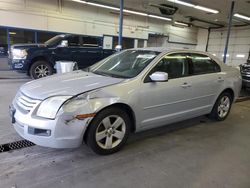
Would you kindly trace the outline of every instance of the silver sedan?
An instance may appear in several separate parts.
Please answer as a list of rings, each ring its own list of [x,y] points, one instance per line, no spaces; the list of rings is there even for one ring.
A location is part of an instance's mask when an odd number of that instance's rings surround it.
[[[222,121],[228,116],[232,103],[238,96],[241,86],[241,78],[239,70],[226,65],[216,58],[207,53],[188,50],[179,50],[171,51],[159,48],[146,48],[126,50],[111,56],[86,69],[60,75],[56,75],[27,83],[22,86],[18,92],[10,107],[10,112],[15,130],[24,138],[41,146],[57,148],[70,148],[79,146],[85,141],[97,154],[110,154],[122,149],[130,133],[153,128],[207,114],[215,120]]]

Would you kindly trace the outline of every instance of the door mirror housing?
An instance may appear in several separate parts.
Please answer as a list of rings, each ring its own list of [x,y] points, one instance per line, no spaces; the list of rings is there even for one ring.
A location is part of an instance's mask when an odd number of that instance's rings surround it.
[[[58,46],[59,47],[68,47],[68,40],[62,40]]]
[[[157,82],[163,82],[168,81],[168,73],[164,72],[155,72],[149,76],[152,81]]]

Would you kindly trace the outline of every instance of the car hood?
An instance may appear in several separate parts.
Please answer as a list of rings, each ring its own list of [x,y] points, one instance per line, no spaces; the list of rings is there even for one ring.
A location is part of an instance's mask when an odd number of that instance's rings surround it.
[[[24,49],[38,47],[46,47],[46,45],[44,44],[17,44],[10,46],[13,48]]]
[[[89,72],[85,72],[80,70],[81,71],[76,71],[69,73],[59,75],[55,75],[40,79],[29,82],[21,86],[20,90],[23,94],[28,96],[34,99],[38,99],[43,100],[46,98],[53,96],[64,95],[68,95],[72,96],[92,90],[122,82],[125,79],[122,79],[110,77],[98,75]]]

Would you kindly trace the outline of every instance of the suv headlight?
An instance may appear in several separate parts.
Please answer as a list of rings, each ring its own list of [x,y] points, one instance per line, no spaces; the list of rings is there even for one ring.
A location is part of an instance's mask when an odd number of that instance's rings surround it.
[[[27,55],[28,55],[27,51],[24,49],[13,49],[12,52],[13,59],[26,59]]]
[[[58,111],[65,101],[72,97],[73,96],[54,96],[56,97],[52,97],[48,98],[42,102],[38,108],[37,112],[36,113],[37,116],[50,119],[54,119],[56,116]]]

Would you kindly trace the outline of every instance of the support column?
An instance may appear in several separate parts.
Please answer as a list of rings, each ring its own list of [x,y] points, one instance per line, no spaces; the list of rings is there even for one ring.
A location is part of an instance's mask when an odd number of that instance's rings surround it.
[[[11,47],[10,41],[9,28],[6,29],[7,33],[7,40],[8,50],[10,50],[10,45]]]
[[[120,10],[119,25],[119,33],[118,44],[122,50],[122,37],[123,23],[123,14],[124,0],[120,0]]]
[[[224,52],[223,62],[226,63],[227,54],[228,50],[229,41],[231,29],[232,24],[232,20],[233,16],[234,8],[235,1],[233,0],[231,3],[230,15],[229,16],[227,35],[225,47]]]

